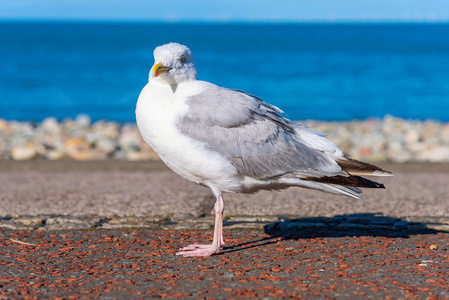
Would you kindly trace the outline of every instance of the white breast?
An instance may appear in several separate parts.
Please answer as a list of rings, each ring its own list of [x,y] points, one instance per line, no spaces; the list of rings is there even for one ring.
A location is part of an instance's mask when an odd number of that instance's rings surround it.
[[[188,107],[185,103],[185,97],[181,97],[177,95],[183,93],[174,93],[171,88],[167,85],[149,82],[142,91],[139,97],[136,110],[136,114],[137,124],[144,140],[160,157],[167,165],[171,169],[188,180],[211,187],[214,191],[231,192],[238,190],[236,178],[237,171],[228,160],[216,152],[210,151],[204,143],[194,140],[180,133],[176,127],[176,123],[177,119],[188,111]]]

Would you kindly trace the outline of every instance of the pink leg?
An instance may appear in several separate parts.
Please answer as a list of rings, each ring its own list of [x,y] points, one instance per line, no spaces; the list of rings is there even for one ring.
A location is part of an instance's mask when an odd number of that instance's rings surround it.
[[[222,230],[223,232],[223,215],[224,205],[223,198],[221,194],[219,194],[216,199],[216,202],[214,206],[215,214],[215,223],[213,241],[211,245],[194,244],[180,249],[181,251],[176,253],[176,255],[189,256],[208,256],[219,253],[221,248],[224,244]]]

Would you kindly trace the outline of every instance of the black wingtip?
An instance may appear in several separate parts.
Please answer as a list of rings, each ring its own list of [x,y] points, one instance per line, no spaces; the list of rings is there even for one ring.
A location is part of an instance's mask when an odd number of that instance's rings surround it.
[[[345,186],[359,187],[366,188],[380,188],[385,189],[385,186],[383,184],[369,180],[360,176],[342,176],[338,176],[320,177],[313,177],[301,178],[303,179],[323,183],[340,185]]]
[[[343,170],[352,175],[357,176],[383,176],[388,177],[394,175],[390,172],[385,170],[377,166],[364,162],[356,160],[351,158],[346,157],[343,159],[337,159],[336,161]]]

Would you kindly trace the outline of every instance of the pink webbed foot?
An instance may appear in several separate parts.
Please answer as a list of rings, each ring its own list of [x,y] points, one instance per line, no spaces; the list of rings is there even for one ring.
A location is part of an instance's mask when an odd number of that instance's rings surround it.
[[[203,244],[193,244],[179,249],[182,250],[188,250],[203,249],[207,248],[212,246],[213,245]]]
[[[185,256],[211,256],[211,255],[219,253],[221,248],[220,246],[212,244],[210,245],[195,244],[184,247],[180,249],[182,251],[177,252],[176,255]]]
[[[181,248],[179,252],[175,253],[176,255],[185,256],[210,256],[219,253],[222,248],[224,244],[222,231],[223,225],[223,213],[224,205],[222,195],[218,193],[216,202],[214,207],[216,215],[213,241],[211,245],[194,244]]]

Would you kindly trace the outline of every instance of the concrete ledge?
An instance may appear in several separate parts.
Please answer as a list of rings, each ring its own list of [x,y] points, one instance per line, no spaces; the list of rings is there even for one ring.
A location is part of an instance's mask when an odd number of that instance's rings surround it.
[[[406,230],[422,230],[429,229],[449,232],[449,217],[391,217],[378,214],[354,214],[331,217],[263,216],[230,216],[225,218],[224,225],[226,229],[256,229],[291,231],[308,228],[323,229],[359,229]],[[113,217],[91,216],[66,216],[42,215],[40,216],[5,217],[0,218],[0,228],[19,230],[56,230],[79,229],[96,229],[142,228],[167,230],[192,229],[213,229],[214,220],[213,216],[198,217],[184,216],[171,218],[166,216],[154,217]]]

